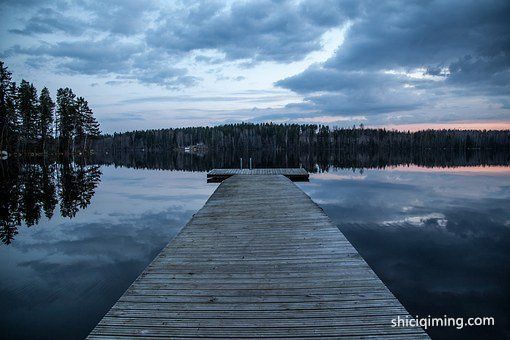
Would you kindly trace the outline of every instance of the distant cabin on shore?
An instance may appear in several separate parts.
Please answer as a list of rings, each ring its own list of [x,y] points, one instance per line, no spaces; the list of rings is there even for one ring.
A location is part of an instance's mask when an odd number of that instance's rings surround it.
[[[184,152],[189,153],[203,153],[207,151],[207,146],[203,143],[198,143],[198,144],[187,146],[186,146],[183,148]]]

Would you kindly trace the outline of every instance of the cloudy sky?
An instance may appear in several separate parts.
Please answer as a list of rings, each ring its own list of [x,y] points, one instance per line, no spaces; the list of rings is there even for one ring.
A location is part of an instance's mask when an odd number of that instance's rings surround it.
[[[33,81],[39,89],[46,85],[54,95],[58,87],[70,87],[89,101],[106,132],[136,129],[218,124],[245,121],[301,122],[324,123],[339,126],[363,125],[396,128],[453,127],[510,128],[510,5],[509,1],[331,1],[148,1],[128,0],[106,1],[58,1],[0,0],[0,55],[18,82],[22,78]]]

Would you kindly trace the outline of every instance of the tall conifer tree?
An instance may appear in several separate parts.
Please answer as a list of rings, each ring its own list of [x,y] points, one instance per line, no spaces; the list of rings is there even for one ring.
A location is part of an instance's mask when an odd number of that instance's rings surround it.
[[[39,132],[41,139],[43,152],[47,146],[47,141],[52,138],[54,129],[53,122],[55,104],[51,98],[49,90],[45,86],[41,92],[39,99],[39,111],[40,121]]]
[[[16,84],[12,81],[11,74],[1,60],[0,62],[0,150],[14,150],[16,146],[17,142],[18,126],[19,122],[16,110],[16,99],[17,91]]]
[[[34,85],[24,80],[22,80],[18,89],[17,106],[18,114],[21,120],[21,140],[25,147],[26,147],[38,140],[38,130],[40,118],[38,107],[38,102],[37,91]]]
[[[70,88],[61,89],[61,87],[57,92],[57,122],[59,134],[59,142],[61,151],[65,152],[74,151],[74,144],[77,120],[77,111],[76,96]]]

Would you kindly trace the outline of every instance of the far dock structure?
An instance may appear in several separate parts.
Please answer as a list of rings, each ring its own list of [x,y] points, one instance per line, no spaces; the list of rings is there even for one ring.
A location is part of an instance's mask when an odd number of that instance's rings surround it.
[[[420,327],[392,327],[392,319],[410,317],[408,313],[319,206],[315,203],[284,174],[265,174],[265,168],[245,174],[236,172],[224,180],[204,205],[143,272],[120,298],[88,336],[93,339],[146,337],[151,338],[314,338],[429,338]]]
[[[293,181],[309,181],[309,174],[305,169],[301,168],[267,168],[265,169],[214,169],[208,172],[207,175],[208,182],[221,182],[230,177],[236,175],[282,175],[288,178]]]

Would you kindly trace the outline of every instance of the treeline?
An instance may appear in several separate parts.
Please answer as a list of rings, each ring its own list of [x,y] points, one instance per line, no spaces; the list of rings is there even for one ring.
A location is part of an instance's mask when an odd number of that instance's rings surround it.
[[[88,165],[81,163],[62,163],[46,162],[46,158],[33,162],[27,162],[15,160],[9,160],[7,164],[0,163],[0,241],[6,244],[11,243],[23,223],[28,227],[36,225],[44,213],[47,219],[51,219],[57,206],[61,216],[73,218],[80,209],[84,209],[89,205],[99,183],[101,175],[100,166],[96,165]]]
[[[71,154],[78,151],[85,152],[90,149],[92,139],[97,138],[100,134],[100,128],[86,100],[82,97],[77,97],[70,88],[61,88],[57,90],[56,103],[52,99],[49,91],[45,86],[38,95],[37,90],[33,84],[23,79],[19,85],[12,81],[12,75],[0,60],[0,150],[12,153],[22,153],[33,152],[37,153],[56,152]]]
[[[125,151],[139,150],[150,151],[166,151],[202,143],[212,151],[231,150],[328,150],[368,150],[375,149],[382,150],[445,149],[510,149],[510,131],[484,130],[429,130],[414,132],[406,132],[382,129],[366,129],[362,126],[350,128],[333,128],[323,125],[275,124],[270,123],[258,124],[240,123],[209,127],[172,128],[166,129],[135,131],[103,136],[94,142],[94,148],[98,150]]]

